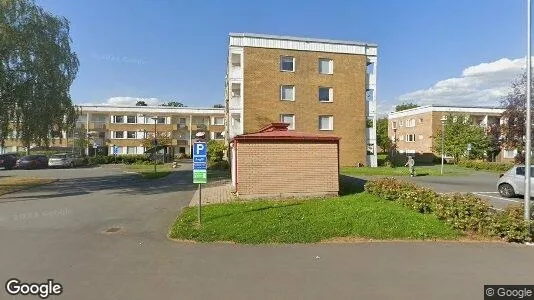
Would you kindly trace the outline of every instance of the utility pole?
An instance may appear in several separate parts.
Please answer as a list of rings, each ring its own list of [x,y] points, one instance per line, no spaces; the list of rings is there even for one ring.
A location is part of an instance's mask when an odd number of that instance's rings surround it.
[[[531,161],[531,128],[532,124],[531,119],[531,67],[532,69],[531,62],[531,0],[527,0],[527,90],[526,113],[526,129],[525,162],[525,182],[524,205],[524,217],[527,221],[531,219],[530,212],[530,203],[531,191],[530,187],[531,177],[531,167],[530,169]]]

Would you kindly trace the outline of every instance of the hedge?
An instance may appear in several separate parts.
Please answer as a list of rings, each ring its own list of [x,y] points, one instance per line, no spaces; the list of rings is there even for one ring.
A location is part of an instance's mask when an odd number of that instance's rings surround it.
[[[425,214],[434,214],[438,219],[442,220],[455,229],[468,233],[475,233],[484,236],[501,238],[509,242],[530,242],[533,238],[530,228],[534,223],[523,220],[523,207],[519,205],[508,206],[504,211],[496,211],[487,203],[471,194],[461,194],[457,193],[440,195],[430,189],[418,186],[411,182],[406,182],[392,178],[381,178],[365,183],[365,190],[369,193],[391,201],[395,201],[406,207]]]
[[[483,170],[499,172],[504,172],[510,169],[515,164],[511,163],[507,163],[487,162],[483,161],[467,160],[460,160],[457,164],[458,166],[475,169],[476,170]]]
[[[147,163],[153,164],[153,162],[148,156],[144,155],[119,155],[115,156],[93,156],[88,159],[90,165],[107,164],[121,164],[119,163],[128,164],[143,164]]]

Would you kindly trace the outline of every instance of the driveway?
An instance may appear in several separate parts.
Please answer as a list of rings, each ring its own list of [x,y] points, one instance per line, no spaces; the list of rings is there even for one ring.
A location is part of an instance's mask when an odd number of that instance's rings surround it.
[[[61,170],[63,180],[53,184],[0,197],[0,278],[1,284],[0,299],[37,299],[37,297],[12,297],[6,294],[3,285],[10,278],[15,277],[25,282],[43,282],[50,278],[63,285],[64,293],[51,299],[325,299],[482,299],[483,284],[532,284],[533,247],[494,243],[383,242],[348,244],[279,245],[252,246],[227,244],[198,244],[166,240],[167,229],[180,210],[187,205],[193,194],[195,188],[191,183],[191,165],[186,165],[166,178],[154,181],[143,181],[117,169]]]

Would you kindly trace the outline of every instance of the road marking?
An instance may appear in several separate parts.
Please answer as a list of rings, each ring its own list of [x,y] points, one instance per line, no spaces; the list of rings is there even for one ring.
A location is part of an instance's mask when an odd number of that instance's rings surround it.
[[[498,192],[474,192],[472,193],[479,194],[498,194]]]
[[[494,198],[500,200],[511,202],[518,203],[522,203],[522,201],[517,200],[507,199],[502,197],[498,197],[487,195],[475,193],[477,195],[487,197]]]

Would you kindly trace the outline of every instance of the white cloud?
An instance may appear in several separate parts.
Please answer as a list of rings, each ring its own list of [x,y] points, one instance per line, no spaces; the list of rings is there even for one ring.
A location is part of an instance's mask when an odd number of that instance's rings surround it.
[[[436,83],[430,88],[418,90],[398,96],[398,102],[410,101],[422,105],[434,104],[447,105],[474,105],[487,106],[498,105],[500,100],[508,93],[512,81],[524,71],[525,67],[525,57],[514,59],[503,58],[489,63],[483,63],[469,67],[463,70],[460,77],[445,79]]]
[[[149,106],[156,106],[165,103],[164,101],[156,98],[150,98],[130,97],[112,97],[103,102],[96,103],[90,102],[92,103],[83,103],[83,105],[92,105],[115,106],[127,106],[134,105],[139,101],[145,101],[145,103]]]

